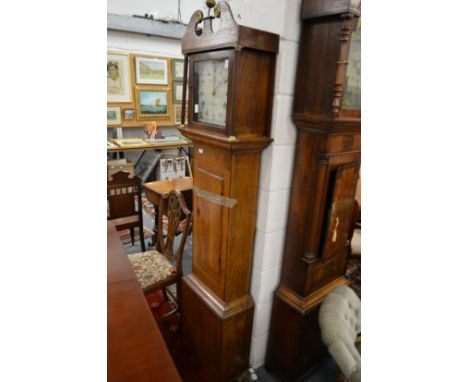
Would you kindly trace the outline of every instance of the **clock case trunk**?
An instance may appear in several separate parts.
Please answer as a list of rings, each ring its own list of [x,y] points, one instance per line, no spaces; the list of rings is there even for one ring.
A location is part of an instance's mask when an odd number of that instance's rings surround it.
[[[286,381],[295,381],[301,379],[327,358],[328,353],[322,342],[318,319],[319,308],[324,297],[337,286],[348,283],[345,274],[349,253],[349,235],[354,199],[360,166],[360,110],[343,110],[341,106],[351,32],[360,14],[353,1],[345,0],[328,1],[322,0],[302,0],[302,27],[293,108],[293,120],[298,130],[287,229],[284,248],[280,283],[274,296],[265,366]]]

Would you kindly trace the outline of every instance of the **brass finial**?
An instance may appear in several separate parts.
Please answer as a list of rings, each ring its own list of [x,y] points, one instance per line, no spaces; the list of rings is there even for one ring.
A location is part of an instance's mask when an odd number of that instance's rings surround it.
[[[215,7],[216,3],[216,1],[214,0],[206,0],[206,4],[208,8],[212,8]]]
[[[196,11],[195,15],[195,19],[197,23],[200,23],[203,19],[203,15],[202,11],[198,10],[199,11]]]

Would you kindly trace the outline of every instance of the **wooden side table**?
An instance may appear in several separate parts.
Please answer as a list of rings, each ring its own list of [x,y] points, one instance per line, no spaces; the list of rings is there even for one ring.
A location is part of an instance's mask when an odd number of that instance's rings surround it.
[[[147,198],[155,206],[155,215],[154,232],[152,238],[152,243],[149,243],[148,246],[156,245],[156,249],[158,249],[157,236],[157,230],[158,214],[160,201],[163,195],[175,189],[181,191],[183,194],[188,208],[192,211],[192,201],[193,179],[192,177],[182,177],[184,178],[179,178],[155,181],[142,184]]]

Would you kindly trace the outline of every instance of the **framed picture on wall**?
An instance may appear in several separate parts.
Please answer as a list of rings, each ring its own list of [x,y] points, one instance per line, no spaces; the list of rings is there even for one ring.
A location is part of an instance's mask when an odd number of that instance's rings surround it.
[[[132,102],[132,95],[130,82],[129,59],[128,54],[108,52],[107,57],[107,102]]]
[[[136,83],[139,84],[168,85],[168,64],[166,59],[145,57],[135,57],[135,61]]]
[[[124,121],[125,120],[133,120],[134,118],[134,109],[124,109],[123,114]]]
[[[171,119],[172,113],[171,111],[172,105],[170,98],[170,93],[168,88],[154,89],[136,88],[136,101],[137,119]]]
[[[180,104],[182,103],[183,95],[183,82],[173,82],[173,102],[176,104]]]
[[[107,110],[107,125],[110,126],[120,125],[121,123],[121,111],[120,107],[108,107]]]
[[[173,59],[172,62],[173,76],[173,80],[175,81],[179,80],[181,81],[183,80],[184,70],[184,60],[182,59]]]
[[[182,109],[182,105],[174,105],[174,117],[176,125],[181,123]]]

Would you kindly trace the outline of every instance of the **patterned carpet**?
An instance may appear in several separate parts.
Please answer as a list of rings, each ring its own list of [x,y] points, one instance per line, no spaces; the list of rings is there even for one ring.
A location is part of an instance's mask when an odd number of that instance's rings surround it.
[[[354,257],[349,259],[346,273],[346,277],[350,282],[349,286],[355,291],[357,295],[361,298],[361,261],[360,257]]]
[[[131,241],[130,230],[126,230],[124,231],[120,231],[118,232],[119,236],[123,243],[123,244],[127,244],[131,243]],[[143,227],[144,233],[145,240],[151,238],[152,234],[153,234],[152,230],[145,226]],[[138,227],[137,229],[136,227],[134,231],[135,233],[135,240],[134,238],[135,243],[138,243],[140,236]]]
[[[154,217],[155,212],[154,205],[147,199],[145,195],[142,195],[142,199],[143,211],[149,215]]]

